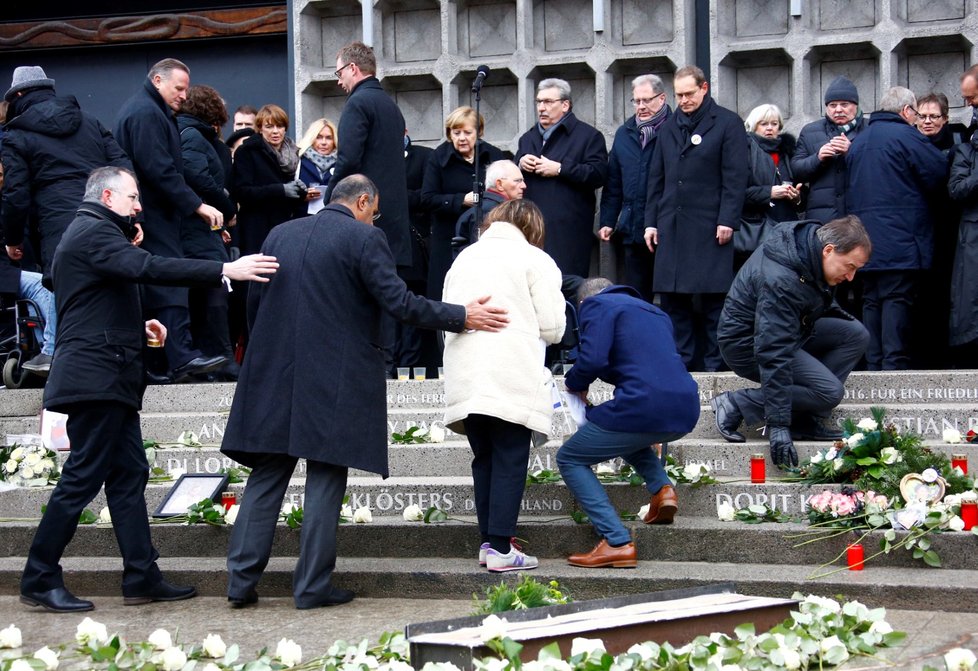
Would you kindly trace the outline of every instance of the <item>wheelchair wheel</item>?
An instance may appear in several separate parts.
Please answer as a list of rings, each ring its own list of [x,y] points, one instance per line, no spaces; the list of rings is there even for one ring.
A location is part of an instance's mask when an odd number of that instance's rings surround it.
[[[9,389],[19,389],[23,384],[28,376],[29,372],[19,367],[19,360],[15,357],[11,357],[4,363],[2,376],[4,385]]]

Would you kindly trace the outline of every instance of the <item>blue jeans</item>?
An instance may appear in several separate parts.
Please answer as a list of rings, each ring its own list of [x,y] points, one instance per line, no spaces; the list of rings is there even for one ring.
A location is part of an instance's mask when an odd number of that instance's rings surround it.
[[[19,293],[19,298],[32,300],[36,304],[45,323],[43,334],[37,333],[38,339],[43,341],[42,354],[50,355],[54,354],[56,328],[57,324],[54,295],[42,285],[42,274],[26,271],[21,271]]]
[[[592,465],[615,458],[621,457],[643,477],[649,492],[655,495],[663,486],[671,484],[660,459],[652,448],[652,444],[675,441],[682,437],[683,433],[631,433],[608,431],[590,422],[576,432],[557,452],[556,459],[561,475],[580,506],[590,519],[599,535],[604,538],[612,545],[621,545],[629,542],[632,538],[611,503],[603,487],[591,469]]]

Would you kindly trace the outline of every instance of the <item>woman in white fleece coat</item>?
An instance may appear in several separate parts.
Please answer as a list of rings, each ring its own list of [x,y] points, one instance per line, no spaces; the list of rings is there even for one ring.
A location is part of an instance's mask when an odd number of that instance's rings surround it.
[[[509,310],[509,326],[498,332],[446,333],[444,354],[446,410],[446,425],[454,431],[466,434],[474,455],[472,466],[477,516],[482,540],[478,560],[492,572],[536,568],[537,560],[511,545],[525,486],[532,430],[550,434],[552,417],[551,376],[544,366],[545,345],[559,342],[565,327],[565,302],[561,292],[561,273],[554,261],[543,251],[544,223],[539,209],[528,200],[509,200],[490,212],[479,241],[462,251],[446,276],[442,300],[464,304],[479,296],[491,295],[493,303]]]

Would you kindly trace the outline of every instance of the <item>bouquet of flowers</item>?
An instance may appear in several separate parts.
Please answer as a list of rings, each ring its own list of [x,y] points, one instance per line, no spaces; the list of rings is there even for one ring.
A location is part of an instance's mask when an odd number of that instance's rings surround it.
[[[40,445],[15,445],[0,447],[0,463],[4,464],[0,470],[0,479],[19,486],[43,486],[55,483],[60,476],[58,464],[58,458],[55,452]]]
[[[882,516],[890,507],[889,499],[870,490],[865,492],[845,487],[838,493],[826,490],[808,499],[808,517],[811,525],[829,524],[836,527],[851,527],[864,524],[868,516]]]

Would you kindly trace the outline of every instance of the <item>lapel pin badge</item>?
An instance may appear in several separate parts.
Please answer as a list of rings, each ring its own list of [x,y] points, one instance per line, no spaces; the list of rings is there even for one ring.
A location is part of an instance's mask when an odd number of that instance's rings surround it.
[[[698,134],[694,134],[693,136],[692,134],[691,140],[690,140],[693,145],[699,145],[702,141],[702,136]]]

